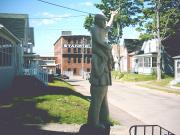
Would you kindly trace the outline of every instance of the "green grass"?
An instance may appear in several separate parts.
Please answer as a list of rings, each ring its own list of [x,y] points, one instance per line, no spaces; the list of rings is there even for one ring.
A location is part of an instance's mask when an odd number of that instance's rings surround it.
[[[15,114],[16,116],[15,120],[16,119],[23,122],[24,123],[39,124],[52,123],[56,123],[63,124],[61,123],[72,124],[81,124],[86,123],[87,119],[87,115],[89,107],[89,102],[87,98],[75,91],[74,90],[73,86],[65,82],[56,80],[52,83],[49,83],[49,87],[47,92],[44,93],[40,93],[36,92],[39,94],[32,96],[17,96],[13,98],[13,105],[0,106],[0,107],[12,109],[10,107],[15,110],[16,110],[17,114]],[[60,88],[55,89],[54,94],[53,91],[53,86],[58,87]],[[48,91],[49,91],[51,92],[49,94]]]
[[[124,75],[126,73],[124,73],[117,71],[112,71],[112,77],[115,79],[121,79]]]
[[[178,87],[180,87],[180,83],[175,85]]]
[[[173,79],[173,77],[170,77],[168,76],[166,77],[160,81],[154,80],[148,83],[148,84],[153,85],[164,87],[168,85],[169,85],[170,81],[174,80]]]
[[[43,96],[35,97],[34,99],[36,102],[36,106],[39,110],[40,109],[47,111],[49,115],[57,118],[57,121],[55,122],[61,123],[65,123],[70,124],[74,123],[79,124],[86,123],[87,118],[87,114],[89,106],[89,102],[86,100],[74,95],[47,95]],[[66,82],[56,80],[52,83],[47,84],[50,86],[56,86],[68,88],[72,90],[73,91],[74,89],[75,88]]]
[[[47,96],[42,96],[34,98],[36,102],[36,107],[43,110],[47,111],[49,115],[57,118],[57,122],[60,123],[65,123],[69,124],[74,123],[79,124],[86,123],[87,117],[87,113],[89,106],[89,102],[86,100],[82,99],[79,97],[71,95],[70,96],[60,95],[45,95]]]
[[[123,77],[120,79],[123,81],[133,82],[148,81],[156,79],[157,78],[153,75],[149,75],[137,74],[129,73],[125,73]]]
[[[154,87],[153,85],[143,84],[138,84],[138,86],[139,86],[152,89],[154,90],[163,91],[161,92],[171,93],[175,94],[180,95],[180,92],[179,91],[175,91],[164,89],[163,87],[161,88]]]
[[[72,86],[68,83],[64,81],[53,80],[55,81],[51,83],[48,83],[49,86],[55,86],[64,87],[74,90],[74,87]]]

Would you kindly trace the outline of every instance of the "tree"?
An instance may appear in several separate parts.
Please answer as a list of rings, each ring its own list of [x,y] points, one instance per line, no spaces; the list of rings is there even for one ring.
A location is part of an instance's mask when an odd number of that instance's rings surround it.
[[[160,3],[159,15],[160,17],[160,35],[161,39],[173,34],[180,28],[180,23],[179,25],[180,19],[179,21],[180,15],[180,0],[161,0]],[[151,39],[157,37],[157,34],[155,34],[157,31],[157,15],[156,17],[157,10],[157,6],[158,0],[144,0],[144,5],[142,10],[142,14],[139,15],[139,27],[136,29],[141,33],[140,37],[142,40],[146,40]]]
[[[93,21],[93,17],[90,13],[85,19],[84,26],[84,28],[88,30],[89,32],[90,30],[91,25],[92,26]]]
[[[162,40],[166,37],[167,37],[175,33],[180,27],[179,22],[180,22],[179,17],[180,19],[180,0],[144,0],[144,7],[142,10],[142,14],[140,17],[139,28],[136,29],[141,32],[140,38],[143,40],[146,40],[154,38],[157,38],[159,47],[158,46],[157,65],[157,80],[161,80],[161,73],[162,61],[162,57],[161,53],[164,51],[162,51],[161,40]]]
[[[141,9],[143,5],[143,1],[141,0],[101,0],[101,3],[97,4],[95,4],[96,7],[102,11],[107,18],[108,19],[110,19],[110,11],[113,11],[119,9],[119,13],[116,17],[114,23],[113,21],[113,26],[108,34],[109,42],[112,43],[117,43],[117,40],[122,36],[123,32],[123,28],[131,25],[135,25],[138,23],[139,19],[136,15],[141,13]],[[87,16],[84,23],[84,27],[89,30],[91,25],[92,25],[92,16]]]

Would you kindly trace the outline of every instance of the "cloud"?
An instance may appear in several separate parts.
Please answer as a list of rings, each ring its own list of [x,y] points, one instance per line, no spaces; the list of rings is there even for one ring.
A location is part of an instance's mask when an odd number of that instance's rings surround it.
[[[46,25],[50,25],[58,23],[62,18],[71,16],[71,14],[68,14],[58,15],[47,12],[42,12],[44,13],[39,13],[38,17],[36,20],[35,17],[33,21],[32,19],[32,24],[35,25],[39,26]],[[41,18],[43,19],[38,19]]]
[[[80,3],[80,5],[90,7],[94,5],[92,2],[88,1]]]
[[[86,2],[80,2],[76,3],[78,2],[74,3],[71,3],[69,6],[69,7],[77,9],[77,8],[88,7],[93,7],[95,5],[93,3],[89,1],[84,1]]]

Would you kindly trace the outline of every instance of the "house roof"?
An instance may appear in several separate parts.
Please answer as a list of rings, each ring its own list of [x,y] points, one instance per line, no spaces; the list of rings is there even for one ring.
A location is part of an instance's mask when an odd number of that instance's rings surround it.
[[[25,35],[25,31],[27,26],[27,22],[28,16],[27,14],[14,14],[4,13],[0,13],[0,23],[2,24],[17,37],[22,40],[23,38],[24,40]]]
[[[34,45],[34,31],[33,27],[30,27],[29,29],[29,21],[28,14],[22,14],[6,13],[0,13],[0,23],[3,25],[12,33],[19,39],[23,41],[26,41]]]
[[[142,41],[138,39],[124,39],[124,44],[127,48],[128,53],[131,53],[136,51],[140,51],[143,44],[143,41]]]
[[[0,25],[0,32],[2,32],[7,35],[16,42],[19,43],[20,43],[20,40],[12,33],[5,27],[1,24]]]

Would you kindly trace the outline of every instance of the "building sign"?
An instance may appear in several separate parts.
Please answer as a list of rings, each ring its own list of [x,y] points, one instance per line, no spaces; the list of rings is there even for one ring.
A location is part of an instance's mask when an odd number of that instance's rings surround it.
[[[86,45],[80,44],[64,44],[63,47],[66,48],[91,48],[91,45],[89,44],[84,44]]]

